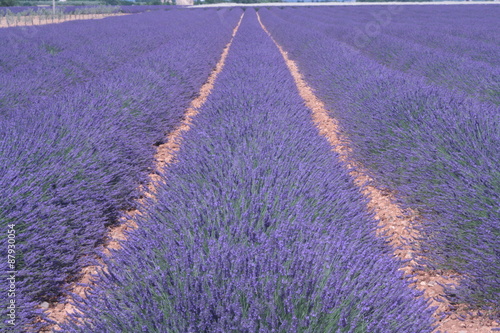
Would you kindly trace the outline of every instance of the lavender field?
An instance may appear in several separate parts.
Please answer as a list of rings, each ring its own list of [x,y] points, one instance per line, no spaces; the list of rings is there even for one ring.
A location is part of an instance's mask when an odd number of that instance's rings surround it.
[[[66,283],[76,279],[98,244],[102,243],[108,226],[117,223],[120,213],[135,206],[136,189],[153,167],[154,148],[179,121],[191,98],[201,86],[217,61],[221,50],[227,42],[239,15],[237,10],[221,12],[213,10],[205,12],[154,12],[125,19],[115,18],[92,22],[70,22],[59,25],[37,27],[37,35],[23,40],[12,38],[19,34],[22,28],[2,29],[0,113],[1,224],[3,228],[15,222],[17,234],[17,284],[19,327],[33,320],[36,313],[35,305],[58,300]],[[2,273],[7,271],[5,259],[1,264]],[[2,290],[6,290],[7,279],[2,279]],[[6,307],[2,307],[2,319],[6,318]],[[7,258],[5,245],[0,251]],[[65,28],[65,35],[59,34],[61,27]]]
[[[78,21],[34,27],[0,29],[0,251],[1,332],[418,332],[491,331],[500,317],[500,32],[498,5],[459,6],[265,7],[156,10],[95,21]],[[375,212],[377,204],[353,178],[353,170],[371,176],[371,185],[388,193],[396,204],[418,216],[406,227],[419,233],[411,242],[415,258],[400,257]],[[289,61],[293,62],[335,123],[349,151],[349,162],[337,153],[307,100]],[[438,277],[444,273],[455,276],[456,285],[443,285],[441,294],[434,296],[420,286],[419,272]],[[136,227],[127,231],[119,249],[107,250],[111,232],[131,219]],[[73,291],[90,265],[101,266],[84,296]],[[77,311],[54,316],[53,310],[63,303],[73,303]],[[173,157],[165,166],[158,162],[160,150]],[[446,303],[446,312],[435,307],[436,302]],[[413,275],[403,271],[411,264]]]
[[[433,15],[444,18],[432,21],[431,30],[422,16],[428,15],[424,9],[402,11],[380,34],[356,48],[355,42],[348,44],[349,35],[338,30],[357,31],[368,19],[371,10],[364,12],[350,8],[328,12],[324,10],[266,11],[261,11],[264,22],[297,62],[334,117],[339,120],[354,150],[355,158],[368,168],[380,185],[396,191],[399,200],[422,213],[422,244],[429,266],[461,272],[465,278],[458,290],[451,291],[449,296],[473,303],[500,307],[500,163],[500,57],[499,40],[488,39],[484,32],[493,28],[493,35],[500,36],[500,29],[491,24],[500,13],[500,7],[494,6],[486,11],[480,7],[467,8],[458,6],[450,13],[450,8],[433,9]],[[452,15],[464,18],[468,29],[458,30]],[[404,38],[395,35],[408,31]]]

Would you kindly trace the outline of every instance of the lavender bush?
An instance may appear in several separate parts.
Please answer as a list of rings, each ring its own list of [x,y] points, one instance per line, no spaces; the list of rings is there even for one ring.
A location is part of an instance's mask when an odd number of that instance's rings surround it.
[[[368,7],[364,10],[350,7],[321,9],[315,8],[301,13],[303,16],[326,24],[325,28],[331,36],[348,43],[363,45],[367,36],[369,41],[376,43],[383,42],[385,38],[393,36],[406,40],[409,45],[415,43],[425,48],[416,53],[426,53],[426,59],[434,53],[428,54],[428,47],[432,48],[434,52],[445,51],[444,55],[460,55],[471,60],[481,61],[496,65],[500,64],[496,36],[498,29],[495,24],[500,8],[493,6],[484,7],[458,6],[438,6],[431,9],[424,6],[412,8],[405,6],[394,6],[390,9],[377,6]],[[381,52],[378,48],[366,47],[367,54],[374,54],[374,51]],[[393,47],[397,48],[406,47],[399,40]],[[461,25],[457,25],[457,15],[460,19]],[[432,11],[432,20],[429,19],[429,11]],[[454,16],[448,14],[451,9]],[[286,15],[287,19],[295,15]],[[463,25],[467,25],[467,29],[463,29]],[[364,46],[372,45],[368,43]]]
[[[78,12],[83,12],[87,11],[89,13],[106,13],[110,12],[110,8],[114,12],[120,11],[123,12],[130,7],[139,7],[132,12],[136,13],[154,10],[159,7],[164,8],[163,6],[114,6],[92,5],[81,6],[73,5],[57,5],[56,10],[64,12],[66,14],[74,14]],[[15,14],[29,15],[30,12],[39,12],[48,11],[52,12],[52,7],[50,6],[41,7],[37,6],[11,6],[9,7],[0,7],[0,14],[4,15],[9,11]]]
[[[177,11],[176,14],[149,13],[146,17],[132,15],[125,18],[114,17],[85,24],[86,22],[68,22],[57,25],[38,27],[23,27],[2,29],[0,41],[0,85],[2,89],[0,93],[0,108],[17,107],[29,101],[36,102],[43,98],[64,92],[69,85],[92,81],[95,76],[101,76],[136,58],[162,47],[172,38],[170,31],[193,16]],[[187,39],[191,32],[187,30],[177,32]],[[158,27],[168,19],[166,29],[158,31]],[[60,31],[66,27],[71,30],[72,34],[61,34]],[[78,29],[82,24],[87,29]],[[130,26],[134,26],[133,32]]]
[[[139,227],[107,263],[109,271],[98,283],[99,287],[80,304],[85,324],[70,323],[64,327],[64,332],[432,332],[431,312],[418,292],[408,287],[409,282],[398,269],[400,265],[383,239],[375,236],[376,222],[365,210],[365,201],[327,142],[313,125],[310,113],[299,96],[293,80],[277,48],[260,27],[253,9],[247,10],[243,22],[230,50],[226,63],[208,100],[194,120],[192,128],[184,137],[178,159],[163,175],[156,198],[145,205],[146,214],[138,219]]]
[[[500,226],[500,211],[498,207],[500,188],[499,150],[500,142],[500,123],[498,106],[492,100],[482,101],[468,92],[452,89],[461,73],[459,68],[445,66],[443,70],[457,74],[438,83],[416,69],[424,71],[423,67],[415,67],[415,72],[398,70],[391,63],[405,63],[406,51],[396,52],[392,61],[386,67],[371,57],[382,49],[373,49],[369,46],[360,50],[338,40],[332,29],[325,29],[325,23],[303,17],[309,15],[306,9],[282,10],[259,10],[271,32],[297,62],[308,80],[331,112],[341,123],[342,128],[354,148],[354,158],[368,168],[379,185],[383,184],[394,191],[402,202],[417,210],[424,218],[421,226],[423,254],[430,260],[425,262],[428,266],[455,270],[463,276],[459,289],[448,289],[448,296],[455,301],[463,301],[498,312],[500,305]],[[467,20],[468,13],[455,7],[447,7],[448,13],[439,12],[451,26],[448,30],[452,35],[473,38],[475,32],[459,23]],[[481,13],[486,20],[498,10],[495,6],[468,7],[474,17]],[[435,53],[428,52],[429,60],[419,53],[420,63],[430,63],[436,59]],[[432,21],[434,8],[415,8],[420,15],[424,12]],[[454,55],[465,64],[474,63],[469,56]],[[409,37],[407,43],[401,41],[399,45],[405,48],[413,43]],[[370,9],[357,9],[367,17]],[[500,68],[491,62],[492,74]],[[489,35],[482,42],[494,43]],[[413,9],[406,7],[408,17]],[[481,87],[490,87],[478,85],[478,96]]]
[[[0,31],[2,43],[13,47],[2,54],[18,55],[28,61],[18,62],[16,57],[0,59],[6,73],[1,82],[0,133],[0,225],[3,231],[9,223],[16,223],[17,245],[17,294],[18,317],[15,328],[6,324],[6,306],[2,305],[0,331],[25,329],[38,312],[34,306],[44,301],[58,301],[67,283],[77,280],[82,269],[95,254],[95,247],[103,242],[107,226],[117,223],[120,210],[133,208],[136,189],[153,169],[154,148],[180,120],[188,104],[204,82],[215,65],[242,11],[208,11],[188,13],[180,11],[150,13],[91,22],[70,22],[59,25],[58,29],[47,26],[37,28],[38,33],[32,40],[9,44],[9,35],[19,30],[9,28]],[[2,231],[0,254],[6,259],[6,234]],[[52,53],[40,49],[40,45],[51,45],[60,51]],[[0,287],[5,291],[7,280],[2,276]],[[40,322],[29,330],[37,331],[44,324]],[[2,261],[0,270],[7,273],[6,262]],[[137,29],[126,28],[137,23]],[[76,42],[83,35],[86,41]],[[43,53],[41,57],[32,57],[39,52]],[[108,39],[99,39],[106,34]]]
[[[94,13],[106,13],[110,11],[110,8],[113,12],[132,13],[140,13],[153,11],[160,10],[169,10],[173,8],[168,6],[162,5],[133,5],[119,6],[89,5],[82,6],[72,5],[58,5],[55,9],[62,11],[67,14],[73,14],[87,10]],[[12,6],[10,7],[0,7],[0,14],[4,15],[8,11],[15,14],[22,13],[23,15],[27,14],[31,11],[36,12],[40,11],[52,10],[52,7],[48,6],[44,7],[34,6]]]
[[[26,26],[34,26],[35,22],[50,23],[56,23],[66,18],[77,19],[83,19],[83,15],[110,14],[122,13],[129,14],[134,14],[162,10],[169,10],[180,7],[161,5],[137,5],[115,6],[101,5],[81,6],[68,5],[64,6],[57,6],[54,11],[50,6],[43,7],[31,6],[26,6],[0,7],[0,24],[7,24],[8,27],[14,27],[23,24]]]
[[[500,49],[496,41],[487,41],[475,37],[481,34],[493,36],[500,34],[500,30],[494,22],[500,13],[500,6],[491,6],[486,9],[478,7],[453,6],[445,9],[428,9],[424,11],[431,19],[418,14],[421,10],[417,10],[417,16],[411,8],[400,6],[394,15],[377,7],[360,10],[353,8],[331,9],[314,9],[303,11],[283,11],[279,16],[289,22],[301,22],[306,25],[311,21],[315,21],[315,28],[333,38],[349,45],[368,57],[386,66],[417,76],[425,77],[431,82],[452,89],[460,90],[477,99],[495,104],[500,106]],[[457,24],[460,17],[460,25],[467,28],[469,37],[457,36],[451,33],[449,27]],[[451,11],[456,18],[450,22],[442,18],[444,10]]]

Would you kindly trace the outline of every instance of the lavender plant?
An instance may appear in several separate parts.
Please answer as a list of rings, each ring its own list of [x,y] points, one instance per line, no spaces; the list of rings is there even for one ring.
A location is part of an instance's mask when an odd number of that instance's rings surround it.
[[[445,32],[452,23],[440,19],[440,10],[432,14],[432,20],[416,15],[412,9],[400,8],[394,15],[386,10],[382,16],[379,6],[365,10],[351,8],[323,10],[313,9],[305,11],[291,11],[276,12],[283,20],[307,25],[311,20],[315,22],[315,29],[353,47],[363,54],[386,66],[417,76],[425,77],[431,82],[447,88],[461,91],[479,100],[500,105],[500,51],[497,43],[482,39],[461,37]],[[474,36],[481,34],[498,35],[500,31],[493,22],[499,14],[500,7],[492,6],[485,10],[479,7],[464,10],[462,6],[451,7],[454,16],[460,17],[460,24],[467,27],[468,32]]]
[[[165,171],[155,199],[147,202],[143,208],[146,213],[137,219],[139,226],[107,262],[107,271],[89,297],[78,304],[82,313],[62,328],[66,332],[432,332],[431,310],[398,269],[400,265],[383,239],[375,236],[376,222],[365,210],[365,201],[326,140],[319,135],[278,50],[257,22],[254,9],[248,10],[232,45],[225,65],[207,102],[193,121],[192,129],[184,135],[177,162]]]
[[[498,315],[500,307],[499,279],[500,273],[500,236],[498,203],[500,199],[500,171],[499,167],[500,123],[498,106],[490,101],[481,101],[457,90],[450,89],[447,85],[456,83],[454,77],[442,84],[429,81],[425,73],[420,75],[398,70],[397,66],[383,65],[371,58],[371,54],[381,50],[373,50],[368,46],[363,52],[339,41],[324,29],[324,24],[315,20],[300,20],[301,13],[304,9],[291,11],[292,19],[286,17],[288,11],[262,10],[263,20],[275,37],[296,61],[310,83],[341,125],[353,148],[354,158],[370,170],[378,185],[393,189],[402,203],[418,211],[423,218],[419,227],[422,235],[421,243],[423,254],[428,260],[424,262],[429,268],[452,269],[462,276],[458,289],[449,288],[448,293],[450,299],[489,309]],[[440,13],[452,27],[447,30],[461,36],[475,35],[465,26],[458,25],[467,14],[450,6],[448,14]],[[470,10],[474,13],[482,13],[487,18],[498,9],[485,6]],[[407,52],[396,53],[394,62],[404,62]],[[418,8],[418,12],[425,13],[432,19],[434,10]],[[445,67],[446,71],[456,71],[460,69]],[[426,62],[425,56],[420,54],[420,62]],[[411,16],[411,8],[406,8],[407,16]],[[430,63],[434,57],[432,53],[428,53]],[[483,40],[491,44],[491,36]],[[463,57],[463,63],[473,62]]]
[[[66,5],[62,6],[57,6],[56,11],[69,15],[73,14],[78,11],[85,12],[89,14],[93,13],[96,14],[110,13],[121,12],[123,8],[128,8],[129,6],[112,6],[97,5],[89,6]],[[30,13],[40,13],[46,11],[52,12],[51,8],[35,6],[12,6],[10,7],[0,7],[0,14],[5,14],[8,10],[12,13],[19,14],[23,16],[30,15]],[[159,8],[162,6],[131,6],[129,7],[139,7],[132,12],[142,12],[154,10],[155,8]]]
[[[31,46],[23,44],[14,51],[31,61],[9,67],[10,58],[0,58],[9,70],[7,76],[13,78],[13,83],[3,82],[0,118],[0,227],[5,230],[7,224],[14,223],[17,237],[17,293],[18,318],[14,327],[6,323],[6,306],[1,307],[0,331],[21,330],[38,331],[46,323],[31,321],[41,312],[34,307],[45,301],[59,301],[68,283],[78,280],[81,270],[96,256],[95,248],[104,241],[106,227],[117,223],[121,210],[133,208],[138,186],[145,182],[147,173],[153,171],[154,148],[179,121],[192,97],[199,89],[215,65],[240,15],[240,11],[210,11],[193,13],[191,23],[184,24],[182,29],[176,24],[187,17],[183,12],[161,12],[94,22],[71,22],[60,26],[66,33],[57,35],[53,27],[39,27],[39,40]],[[85,34],[90,41],[86,50],[71,40]],[[91,34],[96,29],[117,42],[101,46],[100,34]],[[6,259],[6,234],[2,231],[0,255]],[[142,21],[147,33],[140,29],[131,30],[124,27]],[[47,53],[43,59],[30,58],[30,51]],[[40,45],[51,45],[54,55],[39,49]],[[85,65],[94,67],[93,75],[86,77]],[[129,46],[129,42],[144,39],[145,44]],[[0,272],[7,273],[6,261],[1,261]],[[27,77],[31,75],[24,87],[14,86]],[[2,276],[0,287],[6,291],[7,280]],[[72,75],[64,76],[65,69],[75,69]],[[116,55],[120,63],[114,63],[111,55]],[[20,93],[29,93],[29,88],[33,89],[26,99]],[[83,63],[72,62],[87,58]],[[16,81],[16,72],[22,78]],[[148,50],[144,46],[156,46]]]

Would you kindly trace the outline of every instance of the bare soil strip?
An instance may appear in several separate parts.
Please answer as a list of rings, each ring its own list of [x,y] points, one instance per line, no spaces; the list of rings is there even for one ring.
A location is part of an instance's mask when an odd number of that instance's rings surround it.
[[[15,22],[9,24],[6,18],[0,18],[0,28],[4,28],[22,26],[36,26],[41,25],[62,23],[68,21],[81,20],[100,19],[113,16],[131,15],[126,13],[112,13],[110,14],[92,14],[70,15],[66,15],[63,17],[51,19],[52,18],[47,19],[43,17],[39,16],[26,16],[19,19],[19,23],[17,19],[15,19]]]
[[[175,162],[175,158],[181,146],[182,136],[184,133],[190,130],[193,118],[199,113],[199,109],[202,107],[213,88],[216,78],[223,69],[230,47],[242,21],[244,14],[242,14],[238,23],[232,32],[232,36],[229,42],[225,47],[218,62],[207,80],[198,92],[198,96],[190,102],[189,106],[185,112],[183,119],[179,126],[167,136],[166,142],[158,147],[155,156],[155,166],[157,171],[149,174],[149,181],[147,185],[139,188],[143,198],[139,199],[139,208],[144,201],[143,197],[155,198],[157,190],[157,185],[161,178],[158,171],[165,169],[171,164]],[[134,217],[143,213],[138,209],[127,212],[127,216],[122,218],[118,226],[110,228],[106,243],[101,250],[107,255],[111,255],[111,250],[116,250],[121,248],[121,242],[127,239],[127,233],[138,227]],[[72,284],[69,289],[71,293],[79,295],[81,297],[86,297],[86,291],[90,289],[95,283],[95,276],[107,268],[99,266],[89,266],[83,269],[83,277],[77,282]],[[64,302],[51,304],[41,304],[48,308],[47,311],[48,317],[58,323],[62,323],[68,319],[68,315],[77,311],[74,305],[74,299],[68,295]],[[57,324],[45,331],[49,332],[54,329],[60,329]]]
[[[414,211],[402,209],[396,202],[395,197],[392,193],[382,191],[372,185],[372,180],[361,165],[352,159],[352,150],[346,137],[342,134],[337,120],[330,117],[323,102],[318,99],[311,88],[304,79],[295,62],[289,58],[287,53],[272,36],[262,22],[257,12],[260,25],[273,41],[281,53],[294,79],[299,92],[307,107],[311,109],[313,121],[316,125],[320,134],[326,138],[339,157],[345,164],[354,180],[355,184],[361,188],[362,192],[369,200],[368,207],[374,214],[379,223],[380,229],[380,235],[387,235],[396,256],[407,261],[402,269],[406,275],[416,275],[414,287],[424,292],[424,297],[429,298],[431,305],[437,307],[435,314],[437,321],[438,329],[447,332],[469,333],[474,332],[491,332],[491,328],[499,325],[483,317],[469,317],[464,320],[458,319],[460,315],[467,317],[464,311],[454,311],[452,306],[444,296],[442,284],[457,284],[457,280],[451,278],[452,272],[430,271],[417,268],[415,246],[417,246],[418,232],[412,227],[418,219],[418,214]],[[441,313],[445,311],[452,313],[442,318]]]

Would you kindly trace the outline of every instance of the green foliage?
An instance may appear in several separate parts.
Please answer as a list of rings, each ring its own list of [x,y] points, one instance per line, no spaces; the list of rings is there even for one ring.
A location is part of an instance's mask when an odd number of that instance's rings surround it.
[[[356,2],[390,2],[393,0],[356,0]],[[397,0],[400,2],[430,2],[434,0],[432,0]]]
[[[17,5],[17,0],[0,0],[0,6],[3,7],[13,6]]]
[[[236,3],[259,3],[278,2],[283,2],[283,0],[231,0],[231,2]],[[223,3],[228,1],[220,0],[206,0],[203,2],[199,0],[197,0],[194,2],[196,5],[201,4],[206,4]]]

